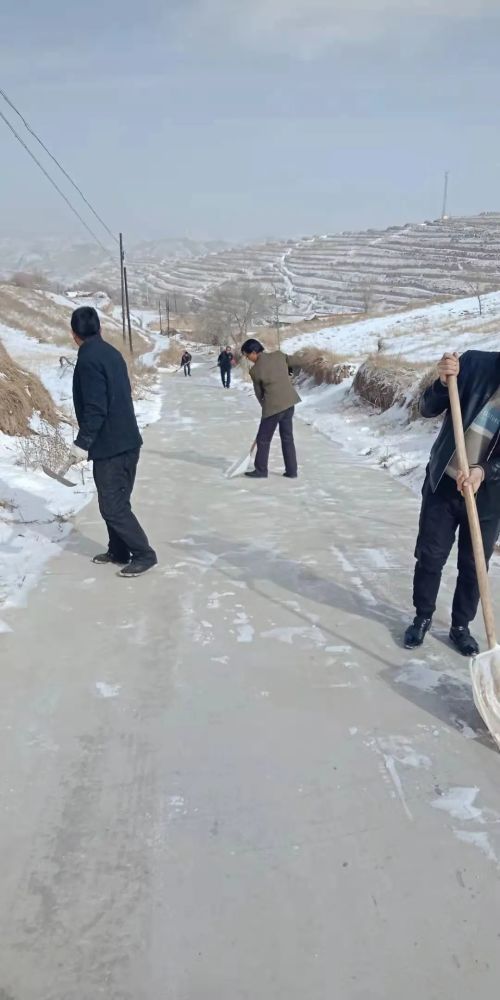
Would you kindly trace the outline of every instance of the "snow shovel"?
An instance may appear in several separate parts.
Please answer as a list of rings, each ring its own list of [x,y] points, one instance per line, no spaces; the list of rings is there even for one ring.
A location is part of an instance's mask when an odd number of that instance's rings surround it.
[[[72,482],[65,477],[65,473],[69,470],[70,466],[66,469],[61,470],[57,471],[50,469],[47,465],[42,465],[42,470],[46,475],[55,480],[61,484],[67,487],[75,487],[76,483]]]
[[[249,451],[242,460],[240,459],[229,468],[226,473],[226,478],[234,478],[243,475],[248,469],[252,460],[252,458],[257,446],[257,442],[255,440]]]
[[[488,650],[473,657],[470,662],[470,667],[474,702],[486,726],[500,749],[500,647],[497,643],[494,617],[490,587],[476,502],[472,487],[463,490],[467,512],[488,646]],[[469,471],[458,388],[456,376],[448,376],[448,385],[458,464],[459,469],[468,477]]]

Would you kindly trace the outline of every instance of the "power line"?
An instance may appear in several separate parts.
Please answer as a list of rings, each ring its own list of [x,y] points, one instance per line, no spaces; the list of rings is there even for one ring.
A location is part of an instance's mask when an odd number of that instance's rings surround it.
[[[6,116],[0,111],[0,117],[5,123],[9,129],[40,169],[51,184],[64,200],[70,209],[79,220],[88,232],[108,256],[111,252],[106,248],[99,238],[93,231],[57,184],[50,175],[18,133]]]
[[[88,200],[80,188],[58,160],[50,151],[39,136],[37,134],[23,115],[4,91],[0,87],[0,94],[13,111],[16,113],[23,123],[27,130],[35,139],[77,192],[94,216],[103,227],[111,238],[116,242],[119,242],[116,236],[107,225]]]

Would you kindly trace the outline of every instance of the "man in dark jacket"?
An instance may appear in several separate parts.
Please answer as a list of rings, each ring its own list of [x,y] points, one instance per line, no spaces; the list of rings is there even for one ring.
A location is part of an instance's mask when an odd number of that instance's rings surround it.
[[[100,564],[114,563],[123,566],[120,575],[126,577],[138,576],[157,564],[157,557],[131,508],[130,503],[142,441],[135,416],[126,364],[120,352],[102,339],[99,317],[95,309],[81,306],[72,313],[71,324],[74,339],[79,349],[73,380],[73,399],[79,430],[75,442],[76,449],[81,449],[93,463],[93,471],[101,514],[107,525],[109,540],[107,552],[94,556],[93,562]]]
[[[221,378],[223,387],[229,389],[231,382],[231,373],[233,361],[233,353],[228,345],[220,354],[217,363],[220,368]]]
[[[243,343],[242,353],[253,365],[250,374],[253,382],[255,394],[262,408],[262,417],[257,436],[257,448],[254,470],[245,474],[252,478],[267,478],[270,447],[275,431],[279,427],[285,468],[284,477],[293,479],[297,478],[297,460],[293,432],[294,406],[301,401],[291,381],[290,370],[294,361],[279,351],[265,352],[262,343],[252,338]]]
[[[181,361],[181,366],[183,367],[185,376],[191,376],[191,366],[192,356],[189,351],[185,350],[182,356]]]
[[[476,615],[479,599],[479,592],[463,491],[465,486],[471,486],[476,495],[486,560],[490,559],[500,528],[500,352],[467,351],[459,360],[458,354],[445,354],[438,366],[438,378],[424,393],[420,402],[420,411],[423,417],[436,417],[445,412],[443,425],[432,449],[423,487],[419,530],[415,553],[416,561],[413,595],[416,617],[404,635],[406,648],[420,647],[431,625],[443,569],[451,550],[458,530],[458,577],[453,601],[450,639],[463,655],[473,656],[480,650],[469,630],[469,624]],[[470,475],[468,480],[458,471],[447,383],[449,375],[457,375],[461,403]]]

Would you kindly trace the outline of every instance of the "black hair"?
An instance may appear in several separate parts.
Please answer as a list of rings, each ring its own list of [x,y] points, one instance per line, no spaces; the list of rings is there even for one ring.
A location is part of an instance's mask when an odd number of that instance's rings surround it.
[[[241,351],[245,356],[254,352],[258,354],[263,352],[264,348],[262,344],[256,339],[250,338],[242,345]]]
[[[71,328],[73,332],[79,339],[84,340],[96,335],[100,334],[101,330],[100,322],[98,314],[94,307],[84,306],[76,309],[73,313],[71,319]]]

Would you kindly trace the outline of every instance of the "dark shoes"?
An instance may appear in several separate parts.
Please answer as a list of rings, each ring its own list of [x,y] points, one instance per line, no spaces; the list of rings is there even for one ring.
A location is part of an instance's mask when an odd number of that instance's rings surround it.
[[[130,560],[116,558],[113,554],[108,551],[105,552],[96,555],[92,558],[92,562],[98,565],[113,564],[122,566],[126,566]]]
[[[463,656],[471,657],[479,654],[479,647],[477,642],[470,632],[468,627],[458,626],[452,626],[450,630],[449,637],[452,643]],[[404,643],[405,648],[410,649],[414,649],[422,645],[424,639],[432,624],[432,619],[417,615],[413,622],[405,632]]]
[[[414,619],[413,623],[408,628],[405,633],[404,640],[404,646],[408,649],[413,649],[421,646],[428,631],[432,623],[432,619],[417,615]]]
[[[470,632],[468,627],[456,626],[452,626],[450,630],[449,637],[453,644],[463,656],[471,657],[479,654],[479,647],[477,642]]]
[[[142,575],[157,565],[158,561],[156,555],[145,558],[134,558],[120,571],[119,576],[126,578],[132,578]]]
[[[268,478],[266,474],[261,473],[254,469],[245,473],[248,478],[263,479]],[[296,479],[298,474],[290,474],[286,472],[283,475],[284,478]]]

